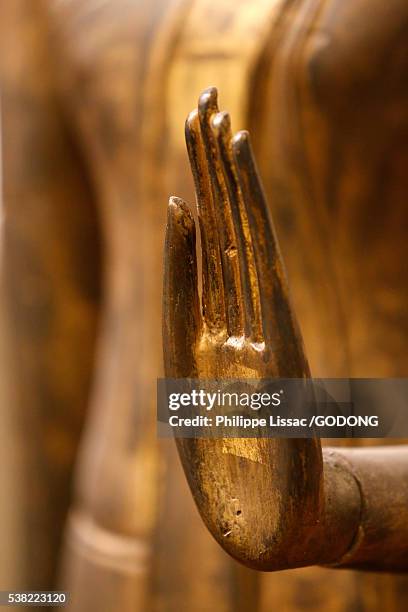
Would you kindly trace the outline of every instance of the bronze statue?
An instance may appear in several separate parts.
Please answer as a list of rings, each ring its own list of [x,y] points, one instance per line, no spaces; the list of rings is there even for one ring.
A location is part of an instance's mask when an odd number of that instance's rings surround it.
[[[166,241],[163,316],[163,344],[166,376],[174,378],[229,378],[304,377],[310,374],[294,315],[290,305],[282,260],[246,131],[231,135],[229,115],[218,111],[215,88],[201,94],[197,110],[191,113],[186,122],[186,140],[195,183],[202,256],[202,301],[198,296],[195,233],[195,222],[186,204],[178,198],[170,198]],[[238,439],[180,439],[178,445],[185,472],[202,518],[215,538],[232,556],[254,569],[279,570],[314,564],[400,572],[408,569],[408,445],[370,449],[325,449],[323,456],[317,439]]]
[[[217,601],[218,612],[309,608],[316,612],[360,610],[405,610],[408,596],[407,577],[348,571],[339,572],[313,567],[274,575],[242,569],[211,538],[195,510],[173,445],[155,442],[154,381],[161,372],[161,320],[162,244],[168,193],[178,193],[188,202],[195,197],[181,127],[200,90],[215,83],[238,129],[248,126],[290,279],[294,311],[298,317],[311,370],[315,376],[406,376],[406,282],[402,263],[406,260],[405,199],[407,175],[404,169],[405,141],[407,6],[406,1],[276,0],[102,0],[15,0],[1,5],[2,52],[1,63],[3,174],[5,215],[2,272],[7,303],[4,347],[12,390],[4,400],[18,433],[24,503],[18,520],[26,537],[24,582],[34,588],[52,582],[58,557],[62,582],[72,593],[72,610],[133,609],[207,611]],[[70,505],[63,552],[59,555],[62,527]],[[75,486],[69,491],[74,460],[76,464]],[[86,420],[80,453],[75,452]]]

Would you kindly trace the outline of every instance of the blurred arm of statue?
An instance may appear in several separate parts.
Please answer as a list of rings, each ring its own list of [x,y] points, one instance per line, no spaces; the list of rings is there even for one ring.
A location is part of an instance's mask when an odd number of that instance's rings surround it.
[[[27,590],[50,589],[56,582],[56,570],[70,497],[70,491],[79,438],[87,407],[93,369],[101,291],[100,238],[93,194],[77,149],[74,145],[59,105],[50,58],[47,21],[42,3],[27,0],[0,3],[1,178],[2,194],[0,252],[1,296],[1,427],[3,436],[1,466],[4,477],[1,499],[1,523],[0,585],[3,590]]]

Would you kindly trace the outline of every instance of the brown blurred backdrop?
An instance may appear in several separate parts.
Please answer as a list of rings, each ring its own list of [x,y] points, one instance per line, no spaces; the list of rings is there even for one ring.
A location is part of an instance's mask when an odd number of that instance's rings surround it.
[[[150,0],[0,0],[0,75],[3,193],[1,252],[0,453],[1,519],[0,585],[2,589],[49,589],[58,584],[71,591],[73,611],[107,611],[230,612],[238,610],[320,611],[406,610],[408,599],[407,578],[314,568],[265,576],[242,569],[213,543],[195,510],[172,444],[158,443],[155,437],[155,380],[161,371],[161,265],[166,203],[173,192],[191,202],[194,196],[183,138],[184,120],[203,88],[213,84],[219,88],[221,107],[229,109],[236,129],[250,129],[281,245],[312,371],[315,376],[406,376],[407,148],[407,4],[403,1],[281,0]]]

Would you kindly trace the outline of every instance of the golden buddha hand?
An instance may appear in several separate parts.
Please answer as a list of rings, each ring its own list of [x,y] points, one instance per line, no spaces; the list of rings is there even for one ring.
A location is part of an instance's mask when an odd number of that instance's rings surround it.
[[[200,96],[198,108],[189,115],[186,124],[186,141],[196,189],[202,260],[202,297],[198,291],[196,253],[196,224],[186,204],[178,198],[170,198],[165,253],[163,332],[166,377],[209,379],[240,378],[307,377],[309,373],[302,342],[289,302],[285,272],[255,164],[247,132],[239,132],[232,138],[229,115],[218,111],[216,89],[208,89]],[[204,521],[218,541],[235,557],[253,567],[274,568],[277,551],[281,548],[288,565],[309,563],[304,553],[298,550],[319,522],[322,481],[321,445],[315,440],[234,439],[178,440],[179,451],[190,486]]]

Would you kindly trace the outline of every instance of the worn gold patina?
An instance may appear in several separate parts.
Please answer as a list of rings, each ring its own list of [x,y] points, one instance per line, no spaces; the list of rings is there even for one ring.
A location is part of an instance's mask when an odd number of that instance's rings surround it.
[[[218,111],[215,88],[210,88],[199,97],[198,111],[191,112],[186,123],[186,141],[196,189],[202,260],[202,295],[200,300],[198,289],[195,239],[196,224],[186,204],[179,198],[170,198],[166,241],[163,321],[165,370],[168,377],[224,378],[308,377],[309,370],[301,338],[290,303],[282,260],[246,131],[231,135],[229,115]],[[178,441],[179,451],[190,486],[202,517],[213,535],[230,554],[251,567],[264,570],[277,570],[315,564],[327,564],[375,569],[398,570],[408,569],[408,526],[402,518],[408,508],[408,447],[349,450],[326,449],[322,460],[320,441],[287,439],[184,439]]]

